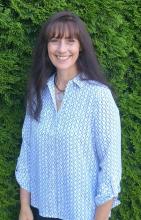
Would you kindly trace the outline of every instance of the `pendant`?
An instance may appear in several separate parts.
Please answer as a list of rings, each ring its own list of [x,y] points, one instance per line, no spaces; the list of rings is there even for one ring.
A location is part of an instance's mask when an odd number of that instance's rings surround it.
[[[62,102],[64,96],[64,92],[58,92],[57,91],[56,96],[57,101]]]

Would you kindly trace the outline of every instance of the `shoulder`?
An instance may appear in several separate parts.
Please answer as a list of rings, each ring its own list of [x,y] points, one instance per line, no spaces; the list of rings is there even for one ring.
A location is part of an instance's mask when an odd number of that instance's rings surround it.
[[[95,107],[96,108],[101,109],[99,108],[112,109],[117,111],[118,109],[117,105],[115,101],[112,93],[109,87],[99,82],[93,80],[90,80],[83,82],[85,91],[83,92],[87,91],[88,98],[90,99]]]
[[[93,80],[83,80],[83,88],[89,92],[90,96],[96,98],[100,99],[105,98],[111,98],[112,96],[111,89],[110,91],[109,87],[97,81]]]

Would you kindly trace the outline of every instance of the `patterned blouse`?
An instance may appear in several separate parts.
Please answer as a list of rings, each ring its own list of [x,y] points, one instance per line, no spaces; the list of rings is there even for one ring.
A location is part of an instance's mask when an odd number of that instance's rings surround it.
[[[31,205],[38,208],[41,216],[46,217],[59,218],[65,220],[93,220],[95,215],[96,207],[113,198],[113,208],[119,204],[118,195],[120,191],[121,169],[121,133],[119,112],[111,93],[108,87],[96,81],[91,80],[87,81],[81,80],[79,74],[68,82],[60,109],[57,111],[55,96],[54,79],[54,75],[48,80],[47,85],[42,94],[43,105],[39,121],[32,118],[27,112],[25,118],[22,133],[23,139],[21,149],[16,168],[16,178],[21,188],[25,189],[31,193]]]

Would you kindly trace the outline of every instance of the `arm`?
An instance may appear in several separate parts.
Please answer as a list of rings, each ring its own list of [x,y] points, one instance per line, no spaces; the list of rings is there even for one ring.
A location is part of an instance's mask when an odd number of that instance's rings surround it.
[[[19,220],[33,220],[33,216],[30,206],[30,193],[24,189],[20,188],[20,199],[21,207],[19,216]]]
[[[96,220],[107,220],[110,214],[111,208],[119,204],[119,202],[117,198],[120,191],[121,169],[121,134],[120,121],[119,112],[111,93],[108,88],[102,88],[99,92],[99,99],[97,105],[97,110],[95,120],[95,133],[94,131],[95,144],[97,155],[98,162],[99,166],[97,186],[97,193],[95,198],[96,206],[97,206],[96,213]]]
[[[32,212],[30,208],[30,180],[29,169],[29,165],[30,143],[30,126],[31,120],[29,115],[27,114],[26,114],[23,126],[22,133],[22,143],[19,157],[18,158],[16,169],[15,173],[18,184],[19,182],[20,188],[20,199],[21,207],[20,211],[19,220],[33,220],[33,217]]]
[[[28,207],[30,206],[30,194],[27,190],[20,188],[20,199],[21,209],[25,209],[23,208]]]
[[[18,158],[16,169],[15,173],[17,182],[19,183],[20,187],[30,192],[30,182],[29,167],[29,163],[30,145],[30,127],[31,120],[29,115],[27,114],[26,114],[22,130],[22,143],[19,157]]]
[[[97,207],[96,210],[95,220],[108,220],[109,219],[109,215],[112,207],[113,200],[114,199],[110,200],[104,203],[104,204]]]

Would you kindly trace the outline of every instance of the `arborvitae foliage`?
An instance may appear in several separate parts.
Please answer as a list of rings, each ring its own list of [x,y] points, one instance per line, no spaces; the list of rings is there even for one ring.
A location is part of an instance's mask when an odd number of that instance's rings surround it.
[[[96,49],[99,60],[116,94],[116,100],[121,113],[122,135],[122,158],[123,164],[122,191],[120,195],[121,205],[116,208],[112,211],[112,220],[141,220],[141,214],[141,143],[141,50],[141,1],[137,0],[105,0],[101,1],[97,0],[62,0],[58,1],[54,0],[35,0],[37,1],[17,0],[6,1],[2,0],[0,4],[0,25],[1,29],[0,52],[0,220],[17,220],[19,209],[19,188],[15,180],[14,172],[17,157],[19,153],[21,141],[21,128],[25,111],[24,102],[26,87],[27,76],[30,69],[32,53],[33,48],[42,23],[54,12],[66,9],[70,10],[79,15],[86,23]]]

